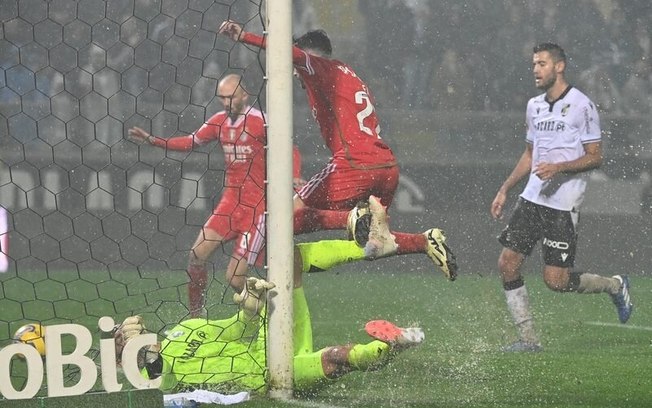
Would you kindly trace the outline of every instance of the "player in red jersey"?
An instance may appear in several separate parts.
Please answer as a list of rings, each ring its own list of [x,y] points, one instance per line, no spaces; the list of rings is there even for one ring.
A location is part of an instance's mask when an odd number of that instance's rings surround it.
[[[324,229],[346,229],[349,210],[372,195],[378,197],[384,206],[391,206],[399,179],[399,169],[393,152],[380,136],[379,122],[374,106],[374,99],[368,87],[349,65],[330,58],[332,51],[330,39],[323,30],[310,31],[297,39],[291,53],[295,72],[308,96],[309,103],[326,145],[332,153],[331,159],[323,170],[311,178],[308,182],[294,197],[294,232],[298,234]],[[435,228],[420,234],[394,232],[398,246],[398,254],[426,253],[450,280],[455,280],[457,265],[453,254],[444,242],[445,236],[441,230]],[[236,41],[263,48],[266,46],[265,37],[244,31],[241,25],[232,21],[224,21],[218,31]]]
[[[265,156],[266,134],[264,113],[247,104],[248,94],[242,85],[240,76],[232,74],[224,77],[218,84],[218,97],[226,109],[215,114],[193,134],[165,139],[151,135],[143,129],[136,127],[129,129],[128,135],[131,140],[156,146],[171,150],[188,151],[194,147],[216,141],[220,143],[224,154],[225,176],[221,199],[204,225],[192,247],[188,266],[190,311],[195,316],[201,311],[204,301],[204,295],[208,282],[207,262],[219,246],[228,241],[235,240],[233,253],[226,272],[226,279],[236,291],[243,290],[248,264],[262,265],[264,260],[265,202],[265,181],[266,167]],[[294,184],[300,183],[300,157],[298,149],[294,148]]]

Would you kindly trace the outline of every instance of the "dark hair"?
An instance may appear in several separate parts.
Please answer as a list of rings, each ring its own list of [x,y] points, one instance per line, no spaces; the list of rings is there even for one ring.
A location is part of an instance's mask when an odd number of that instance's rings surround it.
[[[541,52],[546,51],[550,53],[554,61],[557,62],[561,61],[566,62],[566,56],[564,50],[558,45],[554,43],[547,42],[536,45],[533,49],[533,53],[537,53]]]
[[[311,30],[299,37],[294,39],[294,44],[299,48],[304,49],[310,49],[318,52],[326,56],[330,56],[332,53],[332,48],[330,40],[328,36],[324,30],[319,29],[317,30]]]

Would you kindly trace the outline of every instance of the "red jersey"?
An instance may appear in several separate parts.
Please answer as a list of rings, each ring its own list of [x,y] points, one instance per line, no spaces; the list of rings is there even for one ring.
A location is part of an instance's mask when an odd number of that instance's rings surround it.
[[[321,135],[334,158],[345,158],[351,166],[369,168],[388,167],[396,165],[396,160],[389,146],[381,139],[378,118],[375,111],[373,98],[367,86],[349,66],[339,61],[312,55],[296,47],[293,47],[293,63],[305,87],[313,114],[320,127]],[[246,43],[261,47],[265,46],[264,37],[251,33],[244,33],[240,40]]]
[[[245,107],[245,115],[239,115],[234,122],[225,110],[215,114],[192,135],[167,139],[157,139],[155,144],[173,150],[190,150],[195,145],[203,145],[213,141],[218,141],[221,145],[224,155],[225,175],[224,184],[225,189],[234,188],[246,189],[246,194],[239,194],[240,202],[252,205],[263,204],[266,172],[265,158],[266,132],[264,114],[259,110],[252,107]]]
[[[252,107],[245,107],[246,115],[240,115],[233,121],[226,112],[222,111],[214,115],[194,133],[194,143],[201,145],[219,139],[224,154],[225,176],[225,187],[234,187],[253,182],[259,189],[263,189],[266,171],[265,164],[265,153],[266,137],[265,120],[262,112]]]
[[[256,205],[264,203],[266,168],[265,159],[266,131],[264,114],[259,110],[250,106],[245,108],[246,114],[238,116],[234,123],[226,111],[217,112],[193,134],[167,139],[156,138],[153,144],[172,150],[190,151],[194,145],[202,145],[215,141],[219,141],[224,154],[225,175],[224,188],[241,188],[247,191],[243,194],[237,193],[240,202],[250,205]],[[301,156],[297,146],[293,146],[293,178],[301,178]]]

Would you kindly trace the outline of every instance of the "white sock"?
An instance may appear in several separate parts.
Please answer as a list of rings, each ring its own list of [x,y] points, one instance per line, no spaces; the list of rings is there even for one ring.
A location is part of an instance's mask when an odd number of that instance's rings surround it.
[[[511,290],[505,290],[505,294],[507,302],[507,306],[512,316],[512,318],[519,332],[520,339],[529,343],[538,344],[539,341],[534,329],[532,314],[531,314],[529,306],[529,297],[525,285]]]
[[[586,293],[590,294],[595,293],[601,293],[606,292],[610,294],[615,294],[619,292],[620,288],[620,281],[612,277],[608,277],[587,273],[580,274],[580,280],[577,292],[580,293]]]

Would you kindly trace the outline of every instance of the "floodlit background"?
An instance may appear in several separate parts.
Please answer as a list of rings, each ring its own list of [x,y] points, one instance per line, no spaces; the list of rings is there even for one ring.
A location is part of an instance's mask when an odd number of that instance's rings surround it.
[[[120,318],[137,310],[150,315],[157,329],[187,316],[178,301],[186,299],[185,272],[189,248],[221,193],[224,169],[221,149],[213,144],[189,153],[169,152],[124,141],[128,127],[139,126],[162,138],[191,133],[222,106],[214,95],[218,79],[227,72],[241,73],[257,107],[265,109],[264,54],[215,34],[220,23],[227,18],[242,22],[248,31],[262,32],[261,0],[2,0],[0,10],[0,205],[9,211],[9,271],[0,274],[0,346],[24,320],[94,324],[99,316],[110,314]],[[495,238],[505,224],[491,219],[488,206],[524,148],[525,103],[537,93],[530,69],[533,45],[546,41],[560,43],[569,58],[567,77],[599,106],[606,159],[602,168],[593,172],[583,211],[577,267],[603,274],[629,273],[634,276],[650,275],[652,220],[652,33],[652,8],[647,0],[349,0],[294,0],[294,33],[299,35],[311,28],[325,28],[333,41],[334,57],[351,65],[373,90],[384,136],[397,155],[402,168],[400,187],[390,211],[392,227],[413,232],[443,227],[458,258],[463,293],[490,298],[477,305],[499,322],[505,315],[497,276],[487,283],[481,278],[495,274],[500,247]],[[447,325],[443,352],[436,340],[429,348],[440,371],[431,383],[452,382],[450,397],[458,403],[455,380],[475,381],[472,371],[446,372],[461,355],[455,342],[473,330],[489,332],[478,350],[485,352],[503,340],[495,327],[477,329],[474,319],[482,312],[445,289],[413,291],[409,288],[439,273],[425,256],[409,256],[355,265],[361,277],[347,276],[337,283],[349,290],[378,273],[380,281],[373,284],[386,290],[374,312],[400,309],[395,318],[415,317],[431,330],[451,315],[464,322]],[[294,139],[303,152],[304,177],[310,177],[329,159],[300,87],[295,84]],[[330,315],[343,316],[354,293],[339,299],[338,286],[316,277],[315,303],[321,306],[316,332],[323,341],[333,332],[351,332],[373,310],[360,307],[358,321],[329,322]],[[231,294],[221,280],[231,248],[216,253],[211,297],[223,313]],[[582,306],[596,319],[616,319],[606,299]],[[345,236],[338,232],[320,232],[296,238],[300,241]],[[636,336],[635,356],[648,346],[645,326]],[[553,343],[577,323],[565,321],[553,330]],[[538,282],[535,292],[549,305],[559,304]],[[605,350],[627,341],[616,331],[615,339],[603,340]],[[582,350],[583,335],[574,332],[569,348]],[[527,266],[528,272],[539,272],[540,260],[536,254]],[[616,391],[608,389],[610,406],[621,405]],[[429,389],[421,389],[416,401],[430,401]],[[627,367],[621,367],[620,379],[633,378]],[[557,321],[547,311],[542,320],[547,324]],[[564,342],[551,348],[563,354]],[[550,384],[558,381],[551,367]],[[344,308],[329,314],[330,305]],[[411,273],[406,280],[393,275]],[[422,362],[416,354],[407,361]]]
[[[0,40],[0,126],[3,136],[0,204],[10,211],[12,266],[60,267],[118,263],[183,269],[190,243],[220,193],[221,153],[213,146],[188,155],[141,148],[122,140],[127,128],[136,124],[164,137],[192,132],[220,106],[213,92],[219,77],[230,70],[243,73],[249,89],[264,109],[263,55],[216,35],[217,25],[227,17],[245,23],[247,30],[261,32],[260,2],[243,1],[33,1],[4,1],[0,13],[3,31]],[[341,2],[294,1],[295,34],[322,27],[332,36],[335,56],[352,65],[373,90],[383,132],[402,164],[401,188],[390,211],[394,227],[414,231],[439,226],[447,231],[464,273],[493,266],[499,248],[495,239],[503,224],[491,220],[487,211],[495,192],[523,150],[525,101],[536,94],[530,70],[532,46],[541,41],[559,42],[569,55],[568,75],[572,84],[585,91],[600,108],[606,159],[603,168],[594,172],[585,204],[579,265],[596,268],[605,255],[626,272],[645,273],[651,249],[647,242],[652,201],[649,166],[652,154],[649,132],[651,117],[651,11],[647,1],[579,0],[570,2],[501,0],[479,1],[362,0]],[[311,176],[328,158],[299,86],[295,87],[295,139],[304,153],[304,176]]]

